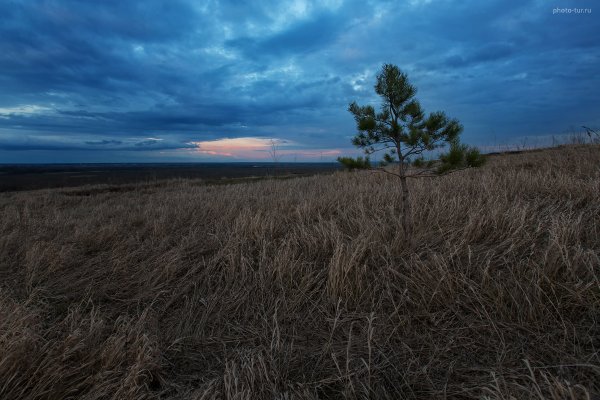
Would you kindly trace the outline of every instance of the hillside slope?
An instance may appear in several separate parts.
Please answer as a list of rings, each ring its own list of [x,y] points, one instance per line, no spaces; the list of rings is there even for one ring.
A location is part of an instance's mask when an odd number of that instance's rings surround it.
[[[372,171],[219,186],[202,186],[193,181],[175,181],[152,187],[54,189],[0,194],[0,399],[137,399],[160,398],[196,399],[439,398],[526,398],[583,399],[600,394],[600,146],[571,147],[492,157],[486,167],[440,178],[412,180],[416,244],[409,249],[399,229],[400,192],[395,178]]]

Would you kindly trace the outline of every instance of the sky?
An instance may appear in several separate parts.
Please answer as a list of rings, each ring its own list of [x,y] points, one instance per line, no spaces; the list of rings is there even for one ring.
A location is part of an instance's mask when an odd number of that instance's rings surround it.
[[[527,141],[531,145],[548,143],[549,138],[581,131],[581,125],[600,128],[600,3],[594,0],[395,0],[294,0],[164,1],[0,0],[0,163],[271,161],[271,144],[275,144],[279,161],[333,161],[337,156],[358,154],[349,141],[356,132],[353,117],[347,110],[350,101],[377,106],[381,103],[373,91],[376,75],[384,62],[398,65],[418,89],[417,96],[426,112],[441,110],[464,124],[463,141],[487,149]]]

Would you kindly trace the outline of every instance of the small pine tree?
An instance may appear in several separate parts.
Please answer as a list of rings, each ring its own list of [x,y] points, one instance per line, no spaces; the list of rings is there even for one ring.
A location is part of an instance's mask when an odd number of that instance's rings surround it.
[[[459,143],[459,136],[463,128],[457,119],[450,119],[442,112],[434,112],[426,116],[419,103],[415,98],[416,88],[409,83],[407,75],[396,66],[391,64],[384,64],[376,79],[375,90],[382,100],[382,106],[378,113],[372,105],[360,106],[354,101],[349,106],[349,111],[353,114],[358,132],[351,142],[356,146],[363,149],[367,155],[382,151],[384,163],[398,163],[397,174],[385,169],[381,170],[397,176],[401,183],[403,212],[402,219],[402,228],[408,239],[412,240],[411,204],[409,194],[408,178],[427,177],[438,176],[466,168],[481,166],[486,161],[477,149]],[[436,161],[424,161],[423,152],[442,148],[449,145],[449,150]],[[409,168],[412,160],[414,168]]]
[[[363,169],[367,169],[371,167],[370,161],[369,157],[364,157],[366,158],[360,157],[355,158],[349,157],[338,157],[337,160],[344,168],[348,170]]]

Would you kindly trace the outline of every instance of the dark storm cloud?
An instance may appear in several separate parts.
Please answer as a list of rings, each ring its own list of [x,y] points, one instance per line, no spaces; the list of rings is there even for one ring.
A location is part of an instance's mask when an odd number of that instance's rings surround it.
[[[139,73],[143,66],[139,64],[128,55],[129,49],[139,43],[160,45],[184,38],[196,22],[193,11],[187,4],[177,1],[168,2],[139,2],[105,1],[92,3],[76,1],[9,1],[0,3],[0,12],[3,16],[3,22],[0,26],[0,62],[3,82],[11,86],[14,92],[32,92],[44,90],[95,89],[119,89],[119,82],[125,82],[128,86],[143,81],[144,73]]]
[[[226,42],[227,45],[240,51],[250,58],[273,57],[279,57],[292,54],[297,55],[302,55],[306,53],[316,51],[325,47],[334,42],[341,30],[344,29],[348,22],[343,14],[327,13],[322,15],[318,15],[306,21],[302,21],[295,24],[285,31],[265,37],[257,38],[253,38],[243,37],[232,40]]]
[[[470,53],[464,54],[457,54],[447,57],[444,61],[443,66],[454,68],[464,67],[475,64],[478,64],[495,61],[508,57],[514,53],[514,48],[510,45],[502,43],[495,44],[490,44],[474,50]]]
[[[99,145],[97,146],[112,145],[118,145],[122,144],[122,141],[118,140],[100,140],[98,141],[86,141],[85,144],[94,146]]]
[[[144,146],[153,146],[157,145],[161,143],[161,141],[156,139],[149,139],[145,140],[135,143],[135,146],[139,146],[137,147]]]
[[[486,1],[414,0],[409,2],[379,1],[210,2],[174,1],[127,2],[112,0],[97,2],[66,0],[8,0],[0,3],[0,147],[5,151],[38,150],[146,151],[189,149],[191,142],[229,137],[276,137],[313,148],[346,148],[354,129],[345,108],[350,101],[376,102],[372,89],[375,75],[382,62],[396,63],[408,73],[427,112],[442,108],[465,124],[465,139],[478,143],[489,141],[493,131],[502,133],[507,140],[522,135],[557,133],[573,125],[598,125],[599,92],[600,46],[595,38],[600,32],[600,18],[592,0],[565,1],[564,6],[593,8],[592,15],[552,15],[553,4],[541,1]]]
[[[41,136],[33,134],[15,135],[8,134],[4,135],[0,135],[0,150],[10,151],[51,150],[61,151],[70,150],[75,151],[79,150],[84,151],[133,151],[160,150],[193,149],[197,147],[193,144],[173,139],[164,140],[153,138],[148,138],[141,140],[133,138],[126,140],[105,139],[97,140],[89,140],[79,141],[74,139],[55,137]]]

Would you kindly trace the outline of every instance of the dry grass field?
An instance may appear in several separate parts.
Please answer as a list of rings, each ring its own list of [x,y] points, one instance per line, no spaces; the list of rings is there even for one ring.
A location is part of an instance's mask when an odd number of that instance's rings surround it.
[[[157,186],[91,187],[0,194],[0,399],[431,399],[599,399],[600,391],[600,146],[586,145],[491,157],[486,166],[441,178],[411,180],[416,240],[409,248],[400,230],[400,192],[395,177],[375,172],[337,172],[331,175],[215,186],[191,180],[169,181]]]

